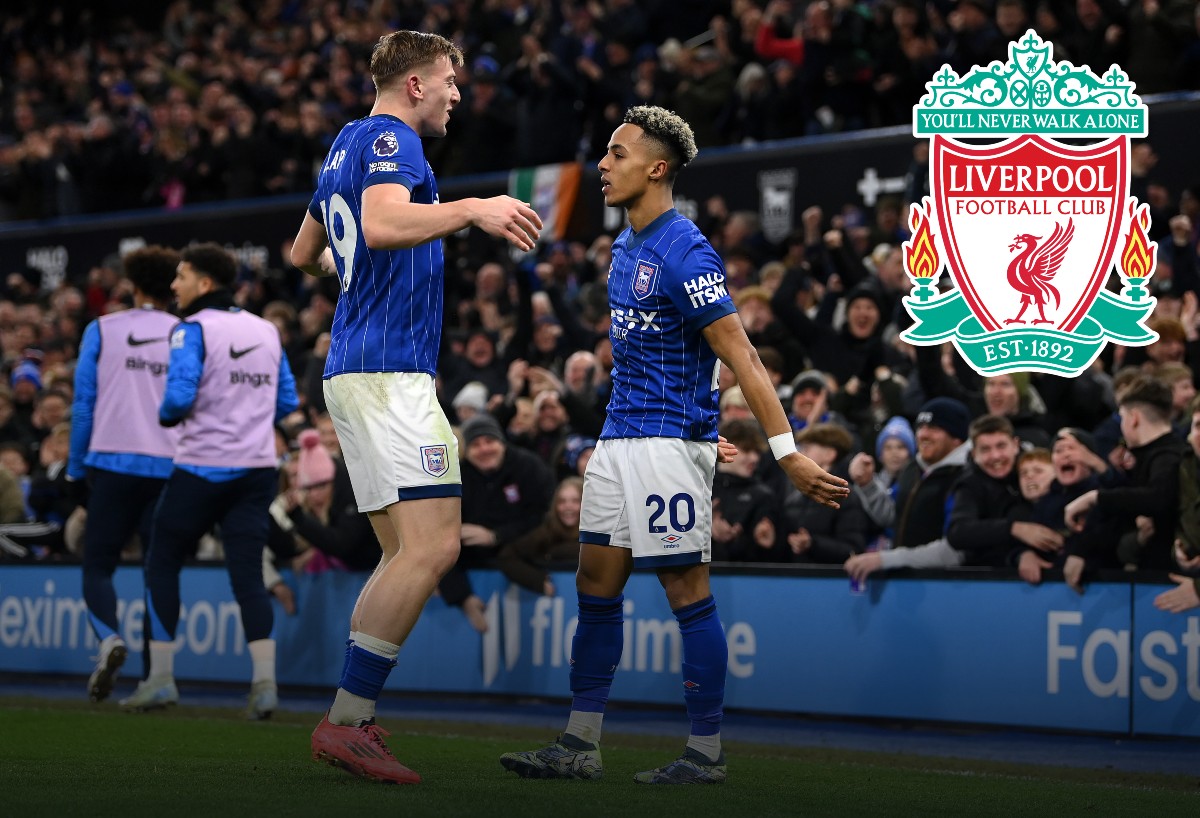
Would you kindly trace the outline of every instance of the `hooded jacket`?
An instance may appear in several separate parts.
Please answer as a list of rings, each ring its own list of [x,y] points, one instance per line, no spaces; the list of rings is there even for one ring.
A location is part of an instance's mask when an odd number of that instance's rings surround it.
[[[875,481],[864,487],[855,487],[854,491],[861,499],[869,517],[880,527],[894,527],[894,549],[915,547],[942,538],[951,512],[952,497],[951,492],[967,461],[969,443],[962,443],[934,465],[928,467],[918,456],[901,471],[893,487],[893,494],[885,493]]]

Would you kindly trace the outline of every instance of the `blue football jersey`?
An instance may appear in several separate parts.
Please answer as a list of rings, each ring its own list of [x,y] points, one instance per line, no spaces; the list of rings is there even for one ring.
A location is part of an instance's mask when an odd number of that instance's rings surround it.
[[[404,250],[371,250],[361,238],[361,201],[364,189],[377,184],[401,184],[409,189],[413,203],[432,204],[439,200],[433,172],[425,158],[419,136],[406,124],[392,115],[376,115],[347,124],[337,136],[321,170],[309,212],[326,227],[341,286],[332,326],[332,340],[324,372],[325,379],[344,372],[424,372],[435,376],[442,326],[444,278],[444,259],[441,239]]]
[[[726,289],[723,262],[694,223],[672,208],[635,235],[629,227],[614,241],[608,287],[611,318],[610,336],[613,350],[613,389],[601,438],[668,437],[710,442],[717,439],[718,403],[717,384],[718,358],[701,333],[709,323],[736,311]]]

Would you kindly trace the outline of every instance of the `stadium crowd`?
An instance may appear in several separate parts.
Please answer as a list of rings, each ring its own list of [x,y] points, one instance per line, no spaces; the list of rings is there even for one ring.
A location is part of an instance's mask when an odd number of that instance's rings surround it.
[[[428,145],[430,162],[441,178],[572,160],[596,161],[623,111],[636,104],[664,105],[693,123],[700,148],[908,123],[927,82],[944,62],[960,72],[1007,56],[1007,44],[1031,27],[1055,46],[1055,57],[1103,71],[1116,62],[1128,72],[1142,94],[1200,87],[1200,42],[1193,0],[877,0],[704,0],[697,2],[610,0],[484,0],[429,3],[380,0],[373,2],[174,0],[171,4],[132,3],[119,14],[71,14],[59,3],[38,4],[6,15],[0,39],[0,220],[40,218],[148,207],[174,209],[187,204],[310,191],[316,169],[341,124],[367,114],[375,94],[365,64],[380,34],[403,27],[443,34],[461,45],[470,57],[459,78],[463,96],[447,139]]]
[[[785,481],[738,387],[721,369],[721,431],[742,452],[733,463],[718,465],[712,550],[716,561],[842,565],[855,578],[891,568],[969,565],[1015,569],[1031,583],[1055,566],[1080,590],[1090,569],[1196,570],[1194,507],[1200,421],[1195,375],[1200,369],[1200,318],[1194,273],[1198,240],[1188,215],[1174,215],[1160,249],[1155,312],[1148,324],[1161,338],[1144,349],[1110,346],[1092,368],[1075,378],[1017,373],[980,379],[951,348],[915,348],[897,339],[908,320],[898,300],[908,287],[900,259],[901,227],[861,255],[870,233],[809,207],[800,228],[778,249],[763,240],[750,213],[723,214],[715,202],[706,229],[727,264],[727,285],[792,422],[801,451],[856,486],[837,513],[809,501]],[[499,247],[488,257],[456,238],[448,240],[447,322],[438,383],[440,399],[460,432],[463,481],[463,556],[441,585],[442,598],[461,608],[476,628],[487,628],[482,600],[471,591],[470,569],[494,560],[514,581],[535,592],[555,594],[547,566],[573,560],[579,525],[580,480],[605,418],[611,356],[605,290],[611,236],[549,245],[531,259],[514,263]],[[129,307],[130,285],[114,256],[91,268],[84,283],[42,293],[30,276],[11,274],[0,307],[0,341],[10,386],[0,391],[0,545],[6,559],[72,560],[84,520],[63,473],[69,433],[73,365],[81,328],[89,317]],[[235,300],[276,324],[297,380],[302,408],[277,426],[282,488],[271,510],[273,560],[306,571],[369,569],[379,555],[365,515],[358,513],[320,386],[336,283],[290,271],[241,271]],[[267,581],[286,606],[292,604],[288,586],[274,573]],[[220,543],[209,537],[200,545],[200,558],[220,558]]]
[[[650,100],[685,109],[707,145],[901,122],[929,72],[925,63],[1003,57],[1003,31],[1035,25],[1079,61],[1121,60],[1145,92],[1178,86],[1194,46],[1192,3],[1148,0],[1129,9],[1080,0],[1073,11],[1045,3],[1028,10],[1018,1],[911,4],[687,4],[678,15],[673,4],[405,4],[227,3],[219,14],[177,0],[161,28],[99,32],[39,13],[13,18],[0,36],[5,71],[3,131],[15,137],[0,153],[9,218],[308,191],[336,123],[366,112],[373,94],[360,64],[380,31],[404,24],[452,33],[474,54],[448,137],[429,146],[445,174],[493,170],[514,155],[524,164],[594,155],[627,104]],[[850,498],[837,513],[810,502],[787,484],[728,370],[721,370],[721,430],[742,454],[720,468],[714,484],[713,556],[718,561],[842,565],[855,579],[893,568],[969,565],[1015,569],[1030,583],[1055,567],[1078,589],[1095,568],[1200,569],[1200,531],[1194,518],[1200,436],[1199,196],[1155,175],[1153,148],[1142,142],[1133,151],[1134,193],[1152,204],[1159,265],[1154,278],[1156,343],[1144,348],[1111,347],[1079,378],[1018,374],[981,378],[950,348],[914,348],[897,338],[909,321],[900,300],[910,287],[901,259],[906,201],[885,197],[873,211],[804,209],[800,227],[779,245],[765,239],[755,213],[731,211],[716,197],[696,220],[726,264],[726,285],[808,456],[855,484]],[[606,285],[613,235],[550,244],[521,261],[451,235],[446,244],[447,303],[438,395],[461,433],[464,554],[439,589],[480,630],[486,628],[483,601],[471,591],[470,569],[494,559],[512,580],[537,593],[555,594],[546,566],[574,559],[579,523],[580,479],[604,422],[611,363]],[[0,389],[0,559],[71,560],[85,521],[65,474],[75,361],[83,328],[95,316],[132,306],[132,287],[115,255],[78,270],[50,292],[30,269],[7,273],[0,296],[0,350],[9,387]],[[300,393],[301,409],[278,424],[280,493],[272,507],[271,549],[275,562],[306,571],[369,569],[379,557],[368,523],[357,509],[320,387],[338,285],[297,271],[241,268],[235,300],[276,324]],[[742,66],[758,66],[761,99],[754,106],[729,93]],[[293,604],[287,584],[275,573],[266,580],[286,608]],[[197,555],[220,558],[220,543],[206,537]],[[693,48],[676,41],[708,31]]]

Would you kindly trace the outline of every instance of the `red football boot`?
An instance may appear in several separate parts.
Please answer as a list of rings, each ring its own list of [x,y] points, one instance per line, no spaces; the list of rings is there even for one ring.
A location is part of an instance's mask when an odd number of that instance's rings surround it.
[[[355,775],[384,783],[405,784],[418,784],[421,780],[419,775],[402,764],[393,756],[383,738],[390,734],[372,721],[359,726],[346,726],[331,724],[327,713],[312,735],[312,752],[313,758],[342,768]]]

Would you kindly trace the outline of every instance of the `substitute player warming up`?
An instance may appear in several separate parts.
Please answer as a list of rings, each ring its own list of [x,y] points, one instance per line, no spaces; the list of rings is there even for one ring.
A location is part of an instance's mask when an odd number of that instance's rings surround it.
[[[89,699],[98,702],[108,697],[129,649],[119,632],[118,608],[113,576],[123,550],[136,530],[148,545],[153,510],[172,469],[177,436],[158,422],[158,409],[164,396],[169,356],[168,338],[178,320],[166,311],[172,296],[171,283],[179,262],[179,253],[161,246],[149,246],[131,252],[123,258],[124,272],[134,286],[134,308],[102,316],[90,323],[83,333],[76,370],[67,479],[78,489],[86,489],[88,518],[84,536],[83,589],[90,622],[99,642],[99,655],[88,682]]]
[[[678,623],[683,645],[682,684],[692,730],[682,756],[664,766],[636,774],[635,781],[651,784],[721,783],[727,770],[720,738],[728,649],[709,584],[713,475],[717,458],[718,374],[721,361],[735,372],[750,407],[770,437],[772,451],[797,489],[835,509],[848,486],[796,451],[790,426],[766,371],[746,335],[726,290],[723,263],[697,227],[671,207],[674,176],[698,154],[690,126],[674,113],[655,107],[630,108],[599,165],[605,204],[626,208],[630,225],[615,241],[608,285],[612,320],[613,388],[602,436],[586,471],[580,523],[581,548],[577,575],[578,625],[573,642],[570,678],[573,700],[566,729],[557,741],[539,750],[504,754],[500,764],[523,777],[596,779],[604,774],[599,747],[604,710],[623,647],[623,589],[633,567],[655,569]]]
[[[165,427],[178,427],[178,439],[171,473],[155,506],[150,544],[146,556],[146,629],[149,634],[150,674],[120,706],[139,713],[176,704],[179,698],[172,669],[180,612],[180,571],[200,537],[218,523],[231,585],[240,613],[253,668],[246,717],[256,720],[267,719],[278,706],[272,606],[263,582],[262,558],[269,531],[269,507],[278,490],[274,424],[298,407],[294,378],[283,353],[278,329],[270,322],[236,307],[231,289],[238,273],[235,257],[217,244],[194,244],[183,250],[172,287],[182,319],[170,334],[170,357],[159,421]]]

